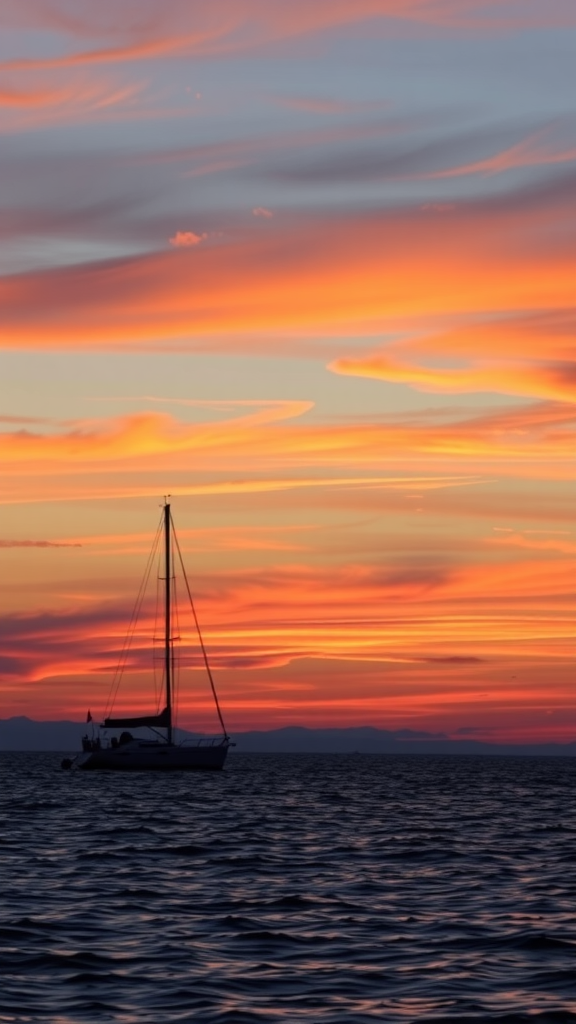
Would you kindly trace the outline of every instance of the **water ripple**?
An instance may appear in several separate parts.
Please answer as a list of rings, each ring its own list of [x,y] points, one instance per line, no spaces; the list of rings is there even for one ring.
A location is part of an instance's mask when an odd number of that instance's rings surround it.
[[[0,758],[0,866],[8,882],[0,911],[0,1022],[167,1024],[194,1021],[223,1023],[308,1021],[320,1024],[495,1022],[505,1024],[576,1024],[574,961],[576,946],[574,859],[576,763],[572,759],[231,755],[225,772],[212,775],[122,776],[60,772],[58,755],[5,755]]]

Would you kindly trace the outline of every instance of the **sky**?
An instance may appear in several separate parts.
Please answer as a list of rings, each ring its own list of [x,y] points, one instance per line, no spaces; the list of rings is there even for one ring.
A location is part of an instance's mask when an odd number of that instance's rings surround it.
[[[575,606],[576,298],[576,6],[572,0],[273,0],[0,0],[0,716],[83,720],[103,713],[165,494],[170,501],[228,730],[367,725],[505,742],[576,739]],[[214,710],[188,626],[183,625],[179,725],[211,732]],[[114,711],[150,713],[156,707],[146,642],[155,629],[149,598]]]

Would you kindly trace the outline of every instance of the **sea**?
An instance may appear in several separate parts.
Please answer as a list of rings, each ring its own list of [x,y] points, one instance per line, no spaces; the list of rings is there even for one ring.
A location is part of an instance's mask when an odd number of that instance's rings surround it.
[[[167,1024],[190,1021],[247,1024],[306,1021],[321,1024],[480,1022],[559,1024],[576,1021],[576,758],[251,754],[234,751],[220,773],[126,774],[61,771],[59,753],[0,755],[0,1022]]]

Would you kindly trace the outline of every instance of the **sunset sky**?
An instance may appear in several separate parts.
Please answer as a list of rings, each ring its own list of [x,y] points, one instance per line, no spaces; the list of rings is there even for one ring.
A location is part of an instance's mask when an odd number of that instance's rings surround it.
[[[0,0],[0,717],[96,719],[102,714],[164,497],[168,493],[229,729],[365,725],[502,741],[576,739],[575,663],[576,267],[576,3],[572,0],[95,0]],[[210,730],[215,722],[203,673],[190,670],[181,680],[180,726]],[[156,705],[145,652],[136,646],[115,711],[153,711]],[[149,609],[142,636],[154,632]]]

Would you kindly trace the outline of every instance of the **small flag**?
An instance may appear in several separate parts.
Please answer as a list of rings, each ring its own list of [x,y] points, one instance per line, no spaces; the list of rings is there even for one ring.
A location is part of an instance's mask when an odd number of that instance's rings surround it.
[[[89,710],[87,714],[86,721],[88,723],[90,723],[92,720],[92,716],[90,710]]]

